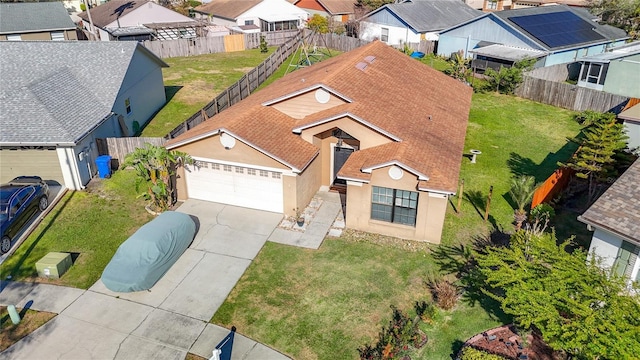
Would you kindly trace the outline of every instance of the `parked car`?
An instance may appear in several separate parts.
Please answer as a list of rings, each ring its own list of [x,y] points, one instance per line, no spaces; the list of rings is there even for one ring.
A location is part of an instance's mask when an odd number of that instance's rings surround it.
[[[49,187],[39,176],[20,176],[12,180],[8,183],[0,185],[0,228],[1,232],[0,249],[0,253],[4,254],[10,250],[14,238],[38,211],[43,211],[49,206]]]
[[[101,278],[103,283],[109,290],[117,292],[130,292],[148,290],[159,280],[180,257],[192,242],[196,232],[196,224],[189,214],[167,211],[162,213],[153,220],[144,225],[125,241],[121,244],[103,272]]]

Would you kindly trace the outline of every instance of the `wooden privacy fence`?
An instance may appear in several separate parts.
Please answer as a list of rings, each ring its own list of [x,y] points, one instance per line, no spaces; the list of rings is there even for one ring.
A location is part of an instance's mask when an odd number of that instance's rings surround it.
[[[166,142],[164,138],[140,137],[124,137],[122,138],[115,138],[97,139],[97,144],[100,155],[110,155],[112,158],[112,164],[118,167],[122,164],[126,156],[137,148],[143,148],[147,142],[161,147]],[[113,164],[115,160],[117,163]]]
[[[232,35],[228,35],[212,37],[201,37],[190,39],[182,39],[158,41],[143,41],[142,45],[161,58],[182,57],[236,51],[257,48],[260,43],[260,35],[265,36],[268,46],[280,46],[296,36],[299,32],[298,30]]]
[[[571,177],[576,172],[570,168],[559,168],[548,178],[545,181],[534,193],[532,200],[531,208],[533,208],[539,204],[549,202],[560,192],[565,189]]]
[[[248,96],[259,86],[295,51],[299,38],[296,36],[281,46],[257,67],[251,70],[241,78],[234,84],[229,87],[201,109],[166,135],[165,139],[172,139],[205,121],[231,106],[237,103]]]
[[[611,112],[618,113],[630,98],[600,91],[586,88],[562,82],[558,82],[536,78],[529,76],[524,76],[523,81],[516,89],[515,94],[520,97],[562,108],[578,111],[590,110],[602,112]]]

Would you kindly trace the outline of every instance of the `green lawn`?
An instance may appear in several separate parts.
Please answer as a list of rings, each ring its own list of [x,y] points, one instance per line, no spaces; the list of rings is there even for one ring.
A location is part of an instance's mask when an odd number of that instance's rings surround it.
[[[152,218],[144,209],[144,200],[136,197],[134,171],[118,171],[109,179],[99,179],[100,184],[91,187],[91,191],[69,191],[21,246],[2,264],[1,273],[2,279],[11,274],[13,279],[27,281],[44,279],[36,279],[35,263],[49,252],[73,252],[74,266],[58,280],[50,280],[53,283],[86,289],[99,279],[104,268],[110,260],[119,245],[141,226]]]
[[[268,53],[261,53],[258,48],[240,52],[220,53],[188,57],[169,58],[164,60],[171,66],[163,69],[163,73],[167,103],[156,115],[143,130],[141,136],[154,137],[163,137],[177,126],[203,107],[224,90],[236,82],[245,74],[266,59],[276,48],[271,46]]]

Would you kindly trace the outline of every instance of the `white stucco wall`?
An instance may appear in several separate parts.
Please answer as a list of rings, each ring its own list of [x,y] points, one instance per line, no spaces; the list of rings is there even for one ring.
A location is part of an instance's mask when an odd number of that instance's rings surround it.
[[[595,253],[602,261],[602,265],[611,268],[618,254],[619,249],[622,244],[622,239],[611,233],[597,228],[594,232],[589,250],[589,253]]]
[[[195,20],[157,4],[149,1],[148,3],[121,17],[118,21],[115,21],[104,27],[109,28],[117,28],[119,20],[120,27],[131,27],[140,26],[144,24],[153,23],[180,22],[190,22]]]
[[[271,22],[273,18],[278,20],[276,21],[283,21],[298,20],[300,26],[309,18],[309,13],[302,9],[284,0],[263,0],[262,2],[238,16],[236,20],[236,25],[244,25],[246,20],[253,20],[255,25],[260,26],[260,18]]]
[[[630,149],[636,149],[640,150],[640,123],[633,122],[629,121],[624,121],[624,125],[626,132],[628,136],[628,145]]]
[[[421,34],[413,32],[412,30],[406,27],[400,27],[388,25],[382,25],[375,23],[364,21],[360,22],[360,32],[359,37],[364,40],[371,41],[378,39],[381,39],[382,27],[389,29],[389,34],[387,44],[392,45],[399,45],[408,42],[416,43],[421,41]]]

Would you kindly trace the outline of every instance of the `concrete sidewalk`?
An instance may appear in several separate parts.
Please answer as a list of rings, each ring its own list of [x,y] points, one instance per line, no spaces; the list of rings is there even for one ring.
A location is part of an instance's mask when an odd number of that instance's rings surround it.
[[[208,359],[217,344],[229,331],[208,323],[282,218],[281,214],[272,213],[188,199],[178,210],[196,216],[199,221],[199,230],[191,246],[151,290],[131,293],[117,293],[109,291],[99,279],[88,291],[52,285],[3,282],[0,294],[0,304],[23,307],[60,314],[49,322],[0,354],[0,359],[38,359],[42,358],[91,359],[184,359],[189,351]],[[286,356],[237,333],[232,359],[262,359],[285,360]]]

